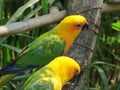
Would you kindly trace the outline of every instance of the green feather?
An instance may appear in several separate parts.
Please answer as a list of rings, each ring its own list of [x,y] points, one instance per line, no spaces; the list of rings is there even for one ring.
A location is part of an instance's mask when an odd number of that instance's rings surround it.
[[[29,66],[42,66],[47,64],[53,59],[58,56],[61,56],[64,51],[65,46],[65,42],[62,38],[61,39],[54,28],[53,30],[51,30],[48,32],[44,34],[31,43],[28,47],[29,48],[24,51],[26,52],[22,52],[24,53],[20,56],[16,62],[16,63],[19,68],[19,69],[26,68]]]
[[[43,66],[47,64],[53,59],[58,56],[61,56],[63,54],[65,46],[65,42],[62,38],[61,39],[58,35],[55,29],[51,30],[37,38],[37,39],[30,44],[28,45],[27,49],[24,50],[19,56],[16,61],[16,64],[18,68],[18,70],[20,69],[24,69],[29,67],[30,66]],[[5,75],[1,77],[0,78],[0,87],[1,87],[15,76],[14,74],[7,74],[9,75]],[[5,79],[7,80],[4,80]]]
[[[53,71],[48,67],[44,67],[42,68],[33,74],[26,82],[23,87],[23,90],[54,90],[54,86],[51,80],[51,78],[54,78],[52,74],[53,73],[47,73],[46,70],[49,70],[51,72]],[[39,75],[41,74],[44,74],[44,76]]]

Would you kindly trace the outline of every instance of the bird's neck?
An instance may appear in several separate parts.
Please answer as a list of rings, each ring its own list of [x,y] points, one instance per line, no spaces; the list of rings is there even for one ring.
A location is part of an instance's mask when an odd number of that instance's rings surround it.
[[[66,65],[60,66],[59,65],[59,61],[57,64],[57,61],[55,65],[52,64],[48,66],[51,67],[52,71],[53,73],[54,71],[54,77],[58,79],[56,80],[60,80],[62,85],[62,86],[66,84],[69,80],[72,80],[70,79],[74,76],[74,72],[73,74],[74,70],[71,66],[71,68],[67,68],[67,66]],[[61,72],[60,70],[61,68]],[[57,66],[56,67],[56,65],[57,65]],[[54,66],[55,66],[55,67],[54,68]]]
[[[57,26],[56,28],[55,28],[59,36],[65,40],[66,44],[64,51],[65,54],[73,43],[76,38],[81,31],[82,30],[73,31],[75,30],[70,31],[72,30],[67,27],[67,30],[66,28]]]

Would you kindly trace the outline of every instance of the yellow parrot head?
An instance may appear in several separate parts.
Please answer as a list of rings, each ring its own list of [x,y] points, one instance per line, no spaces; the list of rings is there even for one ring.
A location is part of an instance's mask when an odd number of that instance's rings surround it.
[[[61,56],[56,58],[48,64],[49,68],[50,66],[54,72],[55,75],[60,77],[62,84],[63,85],[70,80],[75,76],[79,74],[80,74],[81,69],[79,64],[73,59],[69,57],[65,56]]]
[[[84,16],[78,15],[70,15],[72,16],[68,16],[63,19],[56,27],[57,28],[55,28],[60,37],[61,37],[65,40],[66,44],[65,53],[67,51],[75,39],[82,30],[83,28],[87,27],[88,29],[88,24],[86,18]]]

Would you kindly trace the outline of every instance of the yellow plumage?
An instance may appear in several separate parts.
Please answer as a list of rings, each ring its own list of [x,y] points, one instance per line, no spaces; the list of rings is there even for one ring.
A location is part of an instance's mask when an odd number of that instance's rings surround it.
[[[86,18],[80,15],[72,15],[67,17],[63,20],[62,20],[60,24],[59,23],[55,29],[57,30],[57,32],[59,35],[60,36],[65,40],[66,44],[66,46],[64,50],[64,53],[66,53],[72,44],[75,39],[82,30],[82,28],[86,23],[87,22]],[[80,27],[77,26],[80,25]]]
[[[62,56],[58,57],[53,60],[47,65],[42,68],[33,74],[26,82],[24,86],[24,90],[57,90],[61,90],[63,85],[64,85],[75,76],[75,75],[80,73],[80,65],[73,59],[69,57],[65,56]],[[77,69],[77,74],[76,72]],[[39,89],[38,88],[39,86]]]

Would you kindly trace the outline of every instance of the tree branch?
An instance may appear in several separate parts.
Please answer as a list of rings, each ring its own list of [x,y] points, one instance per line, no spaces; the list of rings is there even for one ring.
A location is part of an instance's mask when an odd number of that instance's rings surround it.
[[[107,0],[107,3],[114,3],[112,4],[120,3],[120,0]]]
[[[103,14],[105,12],[107,12],[120,11],[120,4],[103,4],[102,6],[102,10]]]
[[[67,55],[73,58],[79,62],[80,62],[81,68],[82,73],[81,74],[77,84],[76,83],[76,88],[75,86],[74,90],[81,90],[84,85],[86,80],[85,81],[87,74],[88,69],[89,71],[89,66],[90,62],[93,52],[94,47],[96,42],[97,37],[97,33],[94,32],[98,32],[99,27],[101,19],[100,20],[101,16],[101,10],[103,2],[103,0],[70,0],[68,3],[68,13],[71,14],[76,14],[76,13],[84,15],[87,19],[89,23],[89,29],[87,30],[82,31],[75,41],[74,42]],[[67,90],[69,89],[64,89]]]
[[[44,26],[49,24],[54,23],[62,19],[66,15],[66,11],[64,10],[65,11],[60,11],[59,13],[59,11],[55,13],[53,13],[46,15],[31,19],[30,19],[26,21],[17,22],[1,26],[0,27],[0,37],[9,36],[7,35],[15,34],[23,32],[28,31],[34,28]],[[104,14],[104,12],[108,12],[119,11],[120,9],[120,4],[102,4],[102,10],[101,10]]]
[[[7,35],[15,34],[23,32],[28,31],[34,28],[44,26],[49,24],[54,23],[61,20],[61,19],[65,17],[66,13],[65,9],[64,11],[57,12],[55,13],[49,14],[34,18],[24,21],[18,22],[13,23],[1,26],[0,27],[0,37],[9,36]]]

